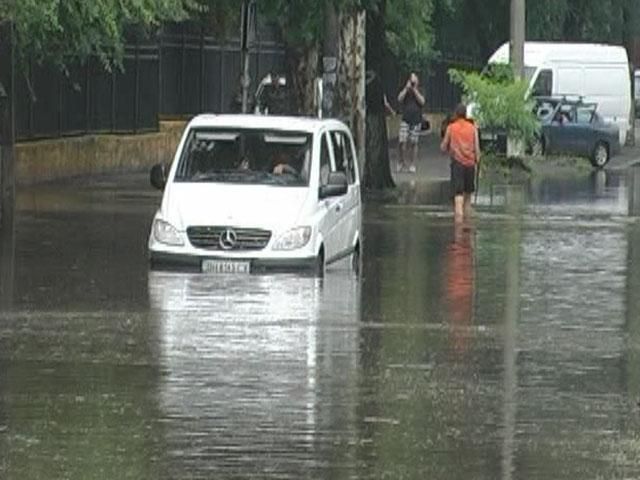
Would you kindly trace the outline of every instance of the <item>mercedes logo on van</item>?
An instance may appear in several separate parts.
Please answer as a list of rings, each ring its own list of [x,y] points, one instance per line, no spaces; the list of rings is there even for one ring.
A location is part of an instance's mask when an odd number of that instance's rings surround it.
[[[237,240],[237,235],[235,231],[230,228],[226,228],[221,234],[219,240],[219,244],[222,250],[229,250],[233,249],[236,244]]]

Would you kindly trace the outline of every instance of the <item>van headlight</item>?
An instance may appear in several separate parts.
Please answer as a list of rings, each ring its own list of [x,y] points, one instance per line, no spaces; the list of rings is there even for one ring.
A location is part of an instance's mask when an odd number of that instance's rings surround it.
[[[172,225],[164,220],[156,219],[153,226],[153,234],[155,239],[160,243],[172,246],[183,246],[184,242],[180,232]]]
[[[311,227],[298,227],[290,230],[279,236],[276,240],[273,246],[273,250],[286,251],[298,249],[304,247],[309,241],[311,237]]]

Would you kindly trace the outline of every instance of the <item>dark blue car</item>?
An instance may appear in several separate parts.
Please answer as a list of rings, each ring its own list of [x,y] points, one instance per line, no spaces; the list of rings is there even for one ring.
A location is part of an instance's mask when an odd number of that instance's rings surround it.
[[[617,125],[604,121],[597,112],[597,104],[584,102],[580,99],[576,100],[570,100],[564,97],[560,98],[552,97],[541,97],[536,100],[535,113],[541,123],[541,131],[537,141],[532,149],[534,154],[564,154],[589,158],[594,167],[601,168],[607,164],[611,157],[620,152],[619,131]]]

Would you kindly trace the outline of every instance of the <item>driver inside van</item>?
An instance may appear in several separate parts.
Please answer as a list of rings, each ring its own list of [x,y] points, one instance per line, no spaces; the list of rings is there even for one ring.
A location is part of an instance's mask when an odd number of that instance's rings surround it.
[[[272,158],[273,173],[277,175],[287,174],[298,175],[298,170],[290,163],[290,156],[286,154],[286,152],[280,150],[275,152]]]

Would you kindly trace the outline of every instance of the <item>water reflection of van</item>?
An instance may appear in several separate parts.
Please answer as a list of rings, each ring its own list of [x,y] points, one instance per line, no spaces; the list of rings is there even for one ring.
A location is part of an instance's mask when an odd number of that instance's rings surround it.
[[[236,478],[250,478],[267,471],[278,477],[303,478],[308,475],[308,466],[345,462],[349,454],[343,444],[358,445],[354,409],[358,399],[358,360],[360,304],[360,283],[357,276],[347,268],[328,271],[324,279],[291,275],[229,276],[190,274],[150,271],[148,279],[150,314],[159,327],[161,338],[159,359],[163,373],[159,388],[160,408],[165,419],[167,451],[171,452],[168,467],[169,478],[180,478],[185,471],[196,478],[211,478],[211,466],[233,466]],[[323,441],[334,426],[339,424],[342,443],[326,442],[326,448],[309,448]]]
[[[627,52],[623,47],[599,44],[585,44],[526,42],[524,55],[526,79],[529,79],[532,96],[573,95],[583,97],[584,101],[598,104],[598,112],[604,120],[618,125],[620,143],[624,146],[631,123],[631,77]],[[489,63],[509,63],[509,43],[505,43],[489,58]]]

